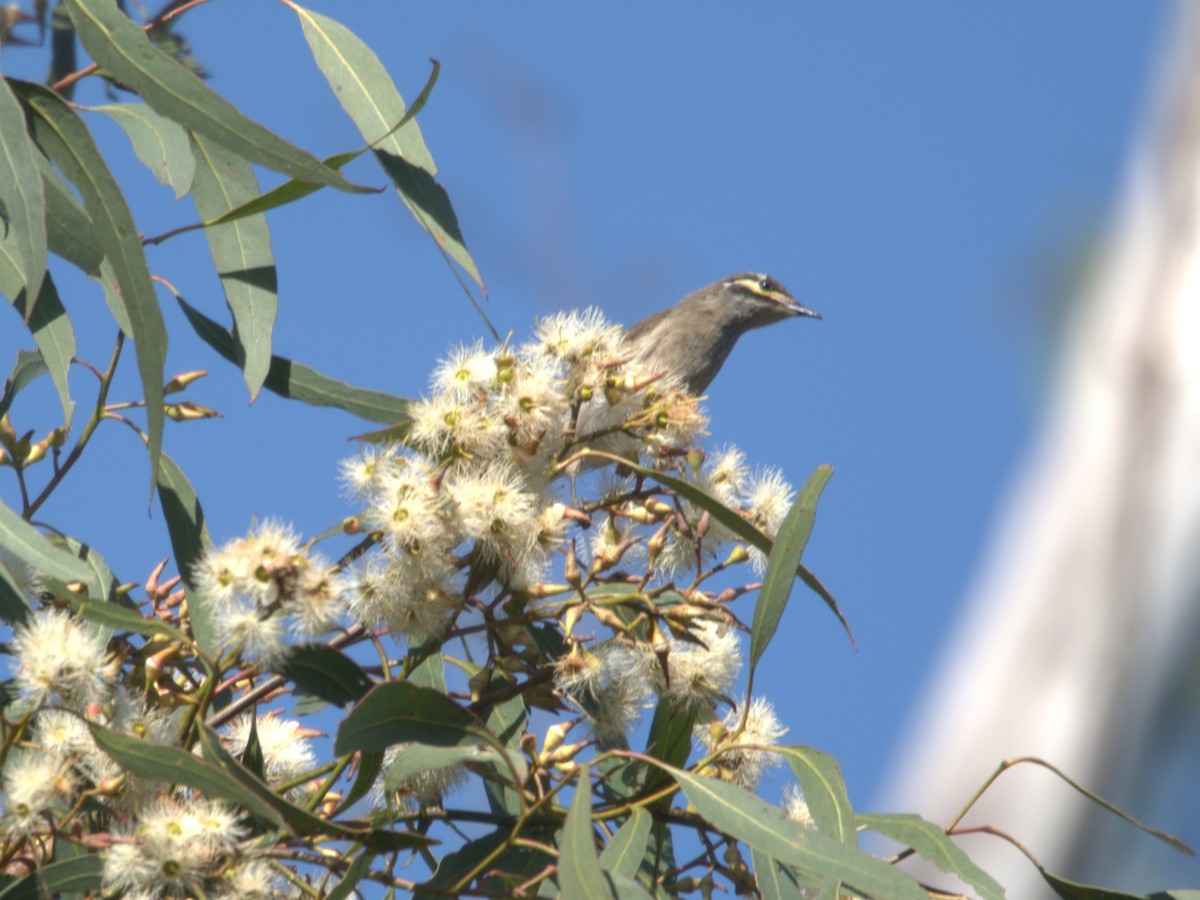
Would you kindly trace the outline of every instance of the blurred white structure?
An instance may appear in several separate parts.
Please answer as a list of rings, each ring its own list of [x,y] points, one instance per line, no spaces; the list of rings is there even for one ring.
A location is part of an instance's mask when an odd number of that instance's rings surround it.
[[[944,824],[1003,758],[1039,755],[1140,818],[1200,846],[1200,5],[1180,4],[1156,101],[1127,174],[1123,195],[1076,310],[1042,429],[1003,520],[984,570],[898,759],[886,809],[917,811]],[[1015,836],[1054,873],[1135,891],[1200,885],[1200,865],[1089,804],[1044,769],[1023,766],[1004,775],[963,824],[992,824]],[[979,835],[961,841],[967,852],[1019,899],[1053,896],[1034,868],[1016,850],[994,837]],[[931,884],[947,885],[946,875],[922,869]]]

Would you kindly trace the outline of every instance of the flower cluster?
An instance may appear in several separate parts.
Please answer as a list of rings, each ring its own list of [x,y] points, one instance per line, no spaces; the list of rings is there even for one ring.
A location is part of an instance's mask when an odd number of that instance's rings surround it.
[[[287,635],[310,637],[326,632],[336,625],[342,612],[342,582],[323,557],[302,547],[296,535],[288,528],[271,520],[255,526],[248,534],[204,555],[193,573],[197,587],[210,606],[217,629],[225,643],[238,647],[249,657],[270,666],[288,653]]]

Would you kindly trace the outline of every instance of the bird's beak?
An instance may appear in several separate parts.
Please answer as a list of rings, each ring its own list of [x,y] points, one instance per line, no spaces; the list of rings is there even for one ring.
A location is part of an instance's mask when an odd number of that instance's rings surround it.
[[[820,313],[812,309],[805,307],[793,299],[789,298],[782,305],[793,315],[811,317],[819,320],[823,318]]]

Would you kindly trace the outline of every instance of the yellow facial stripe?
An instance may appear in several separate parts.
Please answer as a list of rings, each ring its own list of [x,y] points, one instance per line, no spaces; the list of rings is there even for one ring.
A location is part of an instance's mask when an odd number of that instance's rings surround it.
[[[779,286],[772,283],[770,279],[763,277],[746,277],[735,280],[731,283],[748,292],[777,302],[790,299],[789,295]],[[764,281],[768,284],[768,289],[761,286]]]

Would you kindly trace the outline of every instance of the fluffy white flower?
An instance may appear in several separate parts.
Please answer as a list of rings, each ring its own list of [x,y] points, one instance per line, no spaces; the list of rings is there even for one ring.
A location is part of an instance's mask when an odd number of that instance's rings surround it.
[[[92,628],[64,611],[47,608],[34,613],[25,624],[15,628],[12,650],[18,665],[15,680],[18,689],[37,706],[54,699],[64,707],[79,711],[104,698],[111,675],[111,659],[106,648],[106,640]]]

